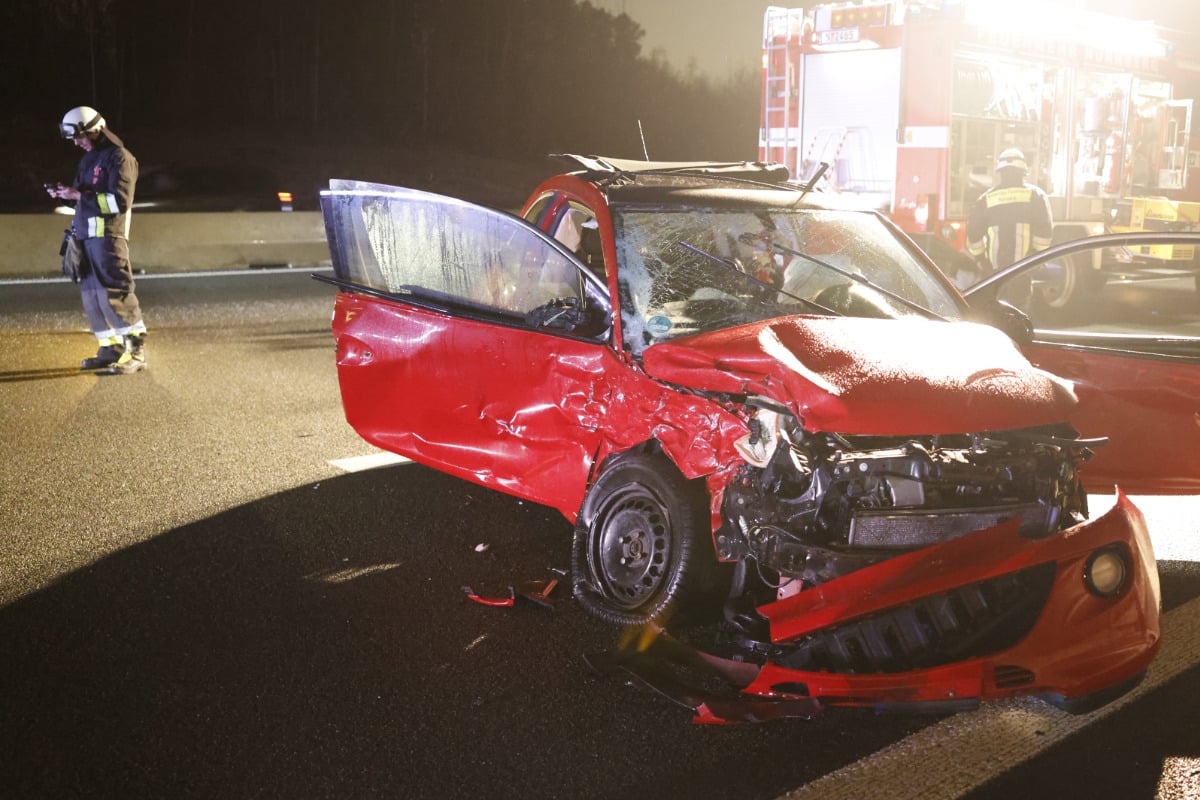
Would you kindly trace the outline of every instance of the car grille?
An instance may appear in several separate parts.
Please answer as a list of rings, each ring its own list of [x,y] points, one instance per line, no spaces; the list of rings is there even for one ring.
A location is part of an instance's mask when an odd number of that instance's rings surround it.
[[[856,512],[851,519],[848,542],[851,547],[866,548],[910,549],[939,543],[994,526],[1008,519],[1019,518],[1021,533],[1044,532],[1049,522],[1050,507],[1035,503],[980,508],[931,510],[927,509],[907,509],[865,510]]]
[[[931,596],[810,634],[779,652],[771,659],[782,666],[799,670],[862,674],[896,672],[933,667],[1001,651],[1018,643],[1033,626],[1048,597],[1056,572],[1056,564],[1050,562]]]

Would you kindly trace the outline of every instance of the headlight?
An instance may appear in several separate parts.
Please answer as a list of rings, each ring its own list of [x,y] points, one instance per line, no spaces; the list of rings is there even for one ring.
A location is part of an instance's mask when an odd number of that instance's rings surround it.
[[[1089,590],[1101,597],[1114,597],[1125,587],[1129,573],[1128,559],[1124,549],[1119,546],[1109,546],[1096,551],[1089,557],[1084,574],[1085,582]]]

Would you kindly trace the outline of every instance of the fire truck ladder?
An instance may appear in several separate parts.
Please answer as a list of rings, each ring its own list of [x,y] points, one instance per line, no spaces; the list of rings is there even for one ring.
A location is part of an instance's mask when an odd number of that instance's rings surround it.
[[[838,165],[849,131],[847,127],[824,127],[817,130],[812,139],[796,174],[799,180],[807,180],[810,175],[815,174],[817,168],[823,162],[835,167]],[[840,188],[836,169],[825,172],[822,180],[831,190],[836,191]]]
[[[797,175],[798,179],[804,181],[814,174],[821,163],[827,163],[833,168],[826,172],[821,181],[830,191],[879,191],[876,166],[869,145],[871,131],[864,127],[849,127],[831,126],[818,129],[811,140]]]
[[[782,150],[782,158],[777,159],[787,166],[792,176],[797,176],[800,145],[799,106],[799,65],[790,57],[793,38],[798,37],[803,26],[804,8],[768,7],[764,19],[763,41],[766,64],[764,80],[763,123],[760,145],[764,160],[772,161],[776,151]]]

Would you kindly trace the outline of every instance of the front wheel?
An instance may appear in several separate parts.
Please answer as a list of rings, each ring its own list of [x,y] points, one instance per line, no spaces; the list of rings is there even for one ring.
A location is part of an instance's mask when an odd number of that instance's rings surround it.
[[[665,457],[633,451],[611,458],[589,491],[576,524],[572,552],[574,595],[588,612],[611,623],[623,625],[665,624],[676,612],[697,611],[715,587],[717,568],[708,522],[705,494],[696,483],[688,482]]]

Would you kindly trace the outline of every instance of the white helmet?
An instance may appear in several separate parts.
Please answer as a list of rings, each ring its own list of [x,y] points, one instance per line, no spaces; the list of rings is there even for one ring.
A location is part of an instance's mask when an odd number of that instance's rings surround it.
[[[71,139],[79,135],[99,131],[105,127],[105,121],[98,111],[88,106],[80,106],[70,109],[64,116],[60,125],[60,130],[63,137],[67,139]]]
[[[998,159],[996,166],[997,171],[1010,168],[1014,169],[1018,169],[1023,172],[1027,171],[1027,166],[1023,152],[1017,148],[1008,148],[1001,153]]]

